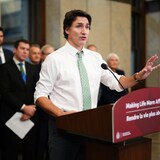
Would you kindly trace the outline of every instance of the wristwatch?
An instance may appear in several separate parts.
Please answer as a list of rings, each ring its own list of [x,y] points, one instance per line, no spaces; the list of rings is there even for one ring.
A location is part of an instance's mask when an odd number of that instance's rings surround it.
[[[145,80],[139,80],[138,81],[137,76],[139,73],[138,72],[134,74],[133,77],[135,81],[139,83]]]

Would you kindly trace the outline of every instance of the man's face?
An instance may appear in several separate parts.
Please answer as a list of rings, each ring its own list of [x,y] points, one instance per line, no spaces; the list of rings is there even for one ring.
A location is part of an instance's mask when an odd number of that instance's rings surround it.
[[[90,49],[88,50],[95,51],[96,53],[97,49],[95,46],[91,46],[87,48]]]
[[[41,56],[41,52],[39,47],[36,47],[34,46],[30,48],[29,56],[30,60],[33,64],[39,64],[40,62]]]
[[[77,17],[75,21],[72,23],[71,27],[70,27],[65,30],[68,35],[68,41],[71,45],[79,50],[83,49],[82,48],[86,43],[88,39],[90,28],[90,26],[87,18],[85,17]]]
[[[44,49],[43,53],[41,53],[41,61],[44,61],[48,55],[54,51],[54,48],[50,47],[48,47]]]
[[[2,46],[4,38],[3,32],[1,30],[0,32],[0,46]]]
[[[20,42],[18,47],[16,48],[14,48],[14,54],[15,58],[19,61],[25,61],[26,59],[27,57],[28,59],[29,51],[29,46],[30,48],[29,44],[22,42]]]
[[[119,62],[117,58],[113,57],[111,57],[107,62],[108,66],[113,70],[117,69],[119,64]]]

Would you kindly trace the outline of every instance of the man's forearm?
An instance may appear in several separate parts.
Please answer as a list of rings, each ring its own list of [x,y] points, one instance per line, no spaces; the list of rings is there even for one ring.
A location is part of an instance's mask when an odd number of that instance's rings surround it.
[[[64,111],[59,108],[52,103],[47,97],[41,97],[36,100],[36,105],[40,107],[44,110],[49,114],[55,117],[57,117],[63,115],[64,115]]]

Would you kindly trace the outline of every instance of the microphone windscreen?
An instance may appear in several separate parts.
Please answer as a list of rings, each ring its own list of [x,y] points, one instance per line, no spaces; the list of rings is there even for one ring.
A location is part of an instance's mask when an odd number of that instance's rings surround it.
[[[103,64],[102,62],[101,67],[106,70],[108,69],[108,66],[104,63]]]

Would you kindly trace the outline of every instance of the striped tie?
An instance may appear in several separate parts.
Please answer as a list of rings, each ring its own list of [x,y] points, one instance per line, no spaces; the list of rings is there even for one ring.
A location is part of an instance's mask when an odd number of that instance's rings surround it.
[[[18,65],[20,66],[20,70],[23,81],[26,82],[26,77],[23,67],[23,63],[21,61]]]
[[[82,60],[82,57],[83,51],[77,53],[78,57],[78,65],[80,76],[82,89],[83,101],[83,109],[86,110],[91,108],[91,96],[89,84],[87,72]]]

